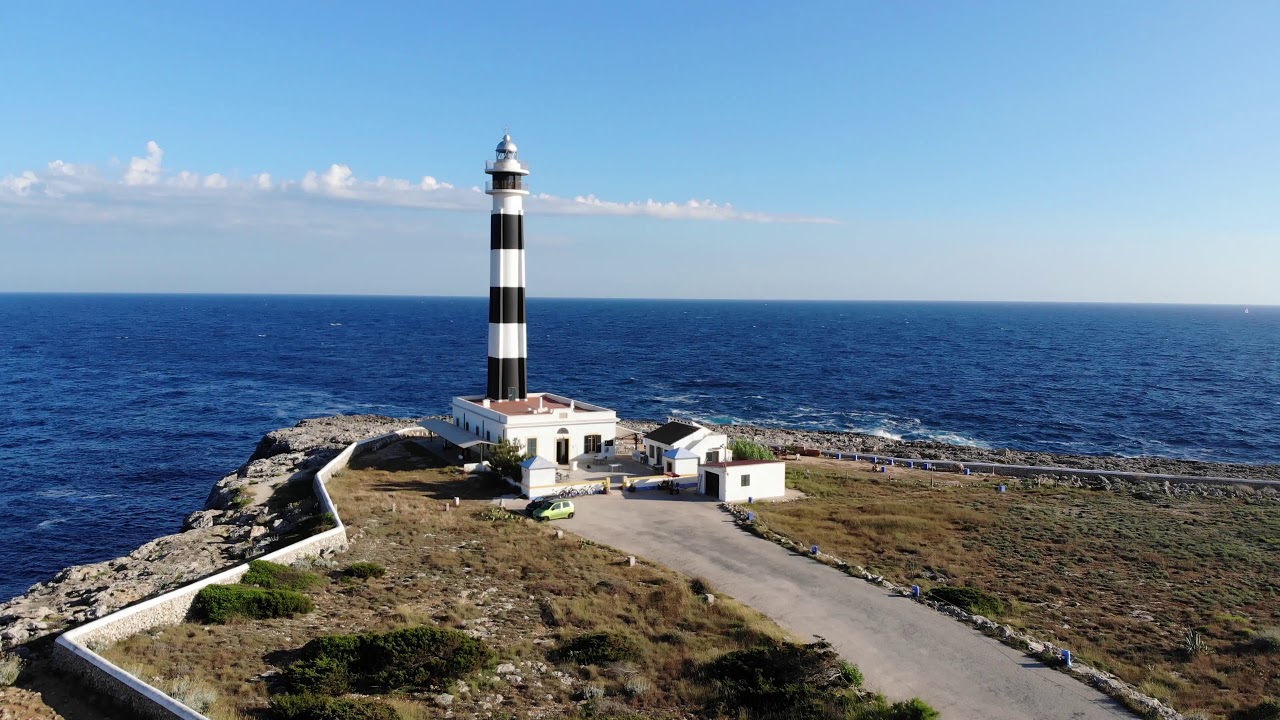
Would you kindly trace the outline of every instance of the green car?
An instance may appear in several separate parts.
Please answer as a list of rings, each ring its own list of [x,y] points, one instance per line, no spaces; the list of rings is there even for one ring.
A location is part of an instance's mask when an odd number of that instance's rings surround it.
[[[573,503],[567,500],[554,500],[556,501],[542,504],[532,510],[531,515],[535,520],[552,520],[570,518],[574,516],[575,509]]]

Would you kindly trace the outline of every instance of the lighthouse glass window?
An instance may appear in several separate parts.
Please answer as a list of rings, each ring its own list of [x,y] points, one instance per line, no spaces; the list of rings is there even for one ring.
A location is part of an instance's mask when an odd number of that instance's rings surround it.
[[[599,453],[601,450],[601,444],[602,436],[598,434],[593,435],[586,435],[584,438],[584,453]]]

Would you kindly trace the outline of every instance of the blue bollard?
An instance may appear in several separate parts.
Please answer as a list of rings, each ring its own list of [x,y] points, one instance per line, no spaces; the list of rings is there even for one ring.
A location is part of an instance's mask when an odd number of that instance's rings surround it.
[[[970,475],[971,474],[971,470],[970,469],[966,467],[963,472],[966,476]]]
[[[749,496],[748,500],[748,504],[753,504],[753,497]]]
[[[1067,668],[1071,668],[1073,663],[1071,651],[1063,649],[1062,652],[1062,660]]]
[[[747,518],[749,522],[754,522],[755,520],[755,514],[753,511],[749,511],[747,515]]]
[[[872,456],[871,461],[874,465],[875,464],[879,462],[877,456]]]
[[[908,467],[910,468],[914,468],[914,461],[908,461]]]
[[[1006,492],[1006,485],[1002,484],[998,486],[998,493],[1002,493]]]
[[[912,585],[911,592],[911,596],[918,599],[921,595],[921,589],[919,585]]]
[[[843,459],[843,458],[842,454],[838,453],[836,455],[836,459],[839,460]]]
[[[932,468],[931,467],[929,463],[925,463],[924,462],[923,467],[925,470],[929,470]]]
[[[819,548],[817,544],[811,546],[810,550],[811,554],[815,556],[819,554]]]

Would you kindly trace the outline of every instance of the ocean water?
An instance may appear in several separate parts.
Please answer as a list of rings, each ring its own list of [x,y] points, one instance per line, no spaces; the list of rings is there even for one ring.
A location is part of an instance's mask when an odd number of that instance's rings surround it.
[[[675,413],[713,421],[860,431],[894,437],[1077,453],[1144,455],[1247,462],[1280,463],[1280,308],[1023,304],[572,300],[529,300],[530,389],[560,392],[615,408],[622,417],[659,418]],[[213,481],[242,464],[263,432],[313,416],[340,412],[413,416],[446,413],[451,395],[484,391],[487,315],[485,299],[241,296],[0,295],[0,599],[9,598],[67,565],[113,558],[160,534],[177,531],[184,515],[200,508]]]

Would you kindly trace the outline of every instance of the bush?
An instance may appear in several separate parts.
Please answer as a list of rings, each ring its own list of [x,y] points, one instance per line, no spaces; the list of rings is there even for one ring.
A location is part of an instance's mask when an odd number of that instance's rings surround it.
[[[709,582],[705,578],[699,577],[693,577],[690,582],[690,590],[696,595],[705,595],[715,593]]]
[[[493,660],[494,654],[484,643],[456,630],[421,626],[382,633],[324,636],[311,641],[302,649],[301,658],[286,670],[285,680],[295,692],[339,695],[356,690],[386,691],[410,687],[423,687],[461,677],[484,666]]]
[[[917,698],[907,701],[900,701],[891,704],[881,696],[876,696],[867,705],[847,716],[853,720],[935,720],[939,717],[939,713],[925,702]]]
[[[197,595],[191,607],[191,615],[197,620],[210,623],[224,623],[234,618],[264,619],[291,616],[311,612],[314,608],[312,601],[304,595],[290,590],[270,590],[244,585],[211,585],[202,589]]]
[[[252,560],[249,564],[249,571],[240,579],[241,584],[255,586],[270,590],[291,590],[300,591],[314,587],[320,583],[321,579],[317,574],[304,570],[264,560]]]
[[[553,653],[553,658],[558,661],[575,663],[585,665],[638,660],[641,654],[639,643],[630,636],[618,633],[596,632],[581,635],[568,641]]]
[[[851,687],[857,688],[862,686],[866,680],[857,665],[847,662],[842,663],[840,671],[843,678],[848,682]]]
[[[805,645],[776,641],[755,649],[730,652],[704,666],[704,676],[713,683],[716,691],[708,715],[737,715],[742,711],[765,717],[775,714],[796,718],[814,718],[841,715],[853,700],[843,692],[853,685],[852,680],[845,675],[845,664],[827,642],[820,642]]]
[[[0,655],[0,687],[5,687],[13,685],[17,680],[23,668],[23,660],[19,657],[15,655]]]
[[[271,711],[278,720],[398,720],[399,715],[392,707],[375,701],[362,699],[341,699],[308,694],[306,695],[279,695],[272,698],[270,702]]]
[[[380,578],[384,576],[386,572],[385,568],[378,564],[370,562],[357,562],[350,565],[342,571],[345,577],[364,579],[374,578]]]
[[[944,586],[931,589],[925,595],[930,599],[947,603],[961,608],[971,613],[989,617],[1001,615],[1006,612],[1006,606],[1000,599],[977,588]]]
[[[1239,710],[1234,713],[1230,716],[1231,720],[1280,720],[1280,699],[1273,698],[1269,698],[1250,708]]]
[[[732,454],[734,460],[770,460],[775,459],[773,452],[766,446],[756,443],[744,440],[735,440],[730,443],[729,448]]]
[[[522,477],[521,463],[532,456],[516,443],[506,439],[504,439],[490,447],[487,457],[490,466],[502,477],[518,480]]]
[[[1258,630],[1253,634],[1252,645],[1255,651],[1262,653],[1276,653],[1280,652],[1280,627],[1265,627]]]
[[[161,683],[164,692],[188,707],[200,713],[206,712],[218,699],[217,690],[210,684],[202,680],[185,676]]]

